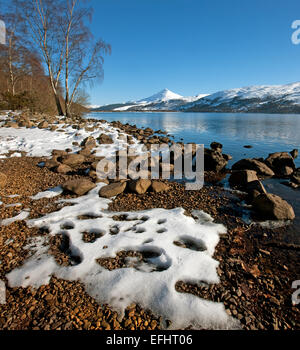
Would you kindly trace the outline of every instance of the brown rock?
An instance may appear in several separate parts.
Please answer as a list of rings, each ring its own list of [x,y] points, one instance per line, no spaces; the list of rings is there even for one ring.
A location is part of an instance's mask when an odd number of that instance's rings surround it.
[[[7,177],[4,173],[0,173],[0,189],[4,188],[7,182]]]
[[[61,157],[61,161],[62,163],[70,166],[71,167],[75,167],[81,164],[85,161],[85,157],[83,155],[77,154],[71,154]]]
[[[253,181],[258,180],[256,171],[250,170],[243,170],[239,171],[234,171],[229,178],[229,182],[231,186],[234,185],[236,185],[240,187],[245,187],[248,183]]]
[[[126,182],[120,183],[122,182],[118,182],[105,186],[100,189],[99,194],[100,197],[109,198],[116,196],[121,193],[123,193],[126,187],[127,183]]]
[[[287,152],[277,152],[269,155],[269,156],[265,161],[268,166],[273,169],[276,175],[279,176],[287,176],[291,175],[296,168],[295,166],[293,157]]]
[[[47,121],[42,121],[42,122],[38,124],[38,128],[41,129],[48,128],[49,125]]]
[[[151,185],[151,180],[145,179],[137,179],[139,180],[135,180],[129,181],[128,185],[130,190],[135,193],[140,194],[144,194],[148,189]]]
[[[84,146],[86,148],[92,148],[96,147],[96,141],[93,136],[90,136],[86,138],[82,141],[81,146]]]
[[[96,187],[96,185],[92,182],[88,180],[84,179],[80,179],[76,180],[70,180],[63,184],[63,189],[69,191],[78,195],[81,196],[87,193],[92,189]]]
[[[267,194],[263,193],[256,197],[253,202],[253,207],[257,212],[263,219],[280,220],[291,220],[295,219],[295,214],[292,206],[280,197],[276,195],[272,194]]]
[[[166,184],[162,182],[158,181],[153,181],[152,184],[152,189],[155,193],[164,192],[169,190],[169,186]]]
[[[112,144],[113,142],[112,138],[109,135],[105,134],[101,134],[98,138],[98,142],[101,144]]]
[[[252,170],[256,171],[258,175],[267,176],[274,176],[275,174],[272,169],[270,169],[267,165],[262,162],[255,159],[242,159],[236,163],[232,166],[232,170]]]
[[[62,174],[66,174],[72,172],[72,168],[69,166],[65,164],[61,164],[54,170],[58,173]]]

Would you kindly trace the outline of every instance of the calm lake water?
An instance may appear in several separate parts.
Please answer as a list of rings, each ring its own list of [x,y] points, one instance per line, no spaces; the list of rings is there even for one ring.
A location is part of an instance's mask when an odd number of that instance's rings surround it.
[[[207,147],[214,141],[222,143],[224,152],[233,156],[233,160],[229,163],[229,167],[235,162],[243,158],[262,157],[267,157],[269,153],[284,151],[290,151],[296,148],[300,148],[300,115],[260,114],[247,114],[199,113],[148,113],[145,112],[101,113],[94,112],[87,115],[87,117],[98,119],[103,119],[109,121],[119,121],[123,123],[135,124],[138,127],[150,127],[155,130],[163,130],[174,136],[174,141],[192,142],[203,144]],[[281,196],[292,204],[296,213],[297,218],[294,223],[300,235],[300,190],[294,190],[280,183],[283,181],[273,180],[264,181],[268,191]],[[300,167],[300,156],[295,162],[297,167]],[[243,147],[250,144],[253,148],[247,149]]]

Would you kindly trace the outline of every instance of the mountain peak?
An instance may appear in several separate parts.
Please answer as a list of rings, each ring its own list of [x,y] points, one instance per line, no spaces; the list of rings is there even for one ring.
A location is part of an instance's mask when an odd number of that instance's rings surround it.
[[[146,102],[144,103],[155,102],[159,102],[157,101],[165,102],[171,100],[183,99],[183,96],[180,95],[173,92],[166,88],[159,92],[147,98],[138,101],[139,103]]]

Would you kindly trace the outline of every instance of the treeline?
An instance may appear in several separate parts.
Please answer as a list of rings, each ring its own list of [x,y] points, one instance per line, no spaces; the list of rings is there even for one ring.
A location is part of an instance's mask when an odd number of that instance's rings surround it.
[[[85,110],[83,106],[88,104],[89,98],[85,90],[87,85],[103,79],[103,71],[104,55],[110,52],[110,46],[100,39],[95,39],[90,30],[92,11],[87,0],[11,0],[9,4],[0,4],[0,18],[5,24],[5,44],[0,44],[0,109],[10,109],[14,110],[27,108],[33,111],[69,116],[80,113]]]

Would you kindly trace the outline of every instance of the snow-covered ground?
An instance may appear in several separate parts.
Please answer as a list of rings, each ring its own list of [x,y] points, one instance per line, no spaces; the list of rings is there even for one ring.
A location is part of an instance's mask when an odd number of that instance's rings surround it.
[[[195,211],[192,217],[185,216],[183,208],[168,210],[159,208],[140,212],[115,213],[107,210],[110,200],[99,197],[98,193],[103,184],[99,184],[85,196],[69,200],[59,200],[73,204],[38,219],[27,220],[29,227],[47,227],[51,236],[61,234],[68,237],[70,254],[78,257],[76,264],[66,267],[58,265],[53,256],[48,253],[50,237],[44,236],[33,239],[26,249],[31,250],[31,257],[20,267],[11,271],[6,276],[11,287],[28,286],[38,287],[49,282],[52,275],[67,280],[82,281],[87,292],[101,304],[107,303],[121,313],[130,303],[136,303],[171,321],[174,329],[183,328],[191,325],[195,328],[230,329],[239,327],[239,322],[227,315],[223,304],[205,300],[190,294],[178,293],[175,289],[176,282],[180,280],[204,284],[220,283],[217,271],[218,262],[212,257],[220,235],[226,232],[226,228],[222,225],[214,223],[212,217],[201,211]],[[52,149],[72,148],[74,152],[79,149],[71,145],[73,141],[81,142],[84,138],[91,135],[96,137],[103,133],[111,135],[114,140],[114,145],[99,145],[96,149],[98,155],[110,155],[119,145],[124,146],[124,141],[118,138],[119,131],[105,124],[99,130],[91,131],[77,130],[67,127],[64,132],[52,131],[34,128],[30,129],[0,128],[0,154],[10,151],[26,151],[31,156],[50,156]],[[115,257],[119,251],[134,251],[143,253],[145,257],[142,261],[134,258],[127,259],[126,267],[109,271],[95,261],[100,258]],[[54,196],[60,194],[60,187],[34,195],[34,199]],[[29,212],[24,210],[18,216],[2,221],[1,225],[7,225],[17,220],[26,220]],[[83,239],[83,234],[97,234],[98,239],[92,243],[86,243]],[[120,220],[115,221],[114,216],[126,215]],[[173,243],[180,242],[181,246]],[[137,143],[133,147],[140,147]]]

